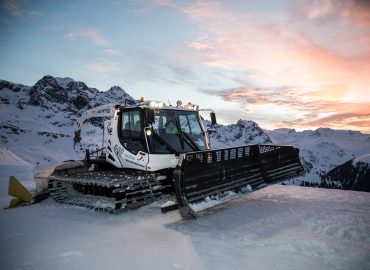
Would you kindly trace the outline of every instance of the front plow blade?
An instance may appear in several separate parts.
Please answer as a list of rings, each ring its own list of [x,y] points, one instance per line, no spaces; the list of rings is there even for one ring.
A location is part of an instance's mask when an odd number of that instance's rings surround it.
[[[175,191],[180,213],[184,218],[196,216],[200,212],[211,207],[218,205],[239,197],[247,193],[275,183],[299,176],[303,174],[303,168],[299,160],[299,150],[290,146],[268,145],[248,145],[246,146],[189,153],[184,154],[183,160],[181,166],[174,171]]]

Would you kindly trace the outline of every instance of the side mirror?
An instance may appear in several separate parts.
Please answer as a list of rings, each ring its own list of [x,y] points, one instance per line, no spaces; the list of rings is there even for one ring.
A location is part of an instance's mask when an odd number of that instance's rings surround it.
[[[216,118],[216,114],[213,112],[210,113],[210,114],[212,126],[216,125],[217,123]]]
[[[146,120],[148,124],[151,124],[155,122],[155,116],[154,109],[152,108],[147,108],[145,113],[146,115]]]

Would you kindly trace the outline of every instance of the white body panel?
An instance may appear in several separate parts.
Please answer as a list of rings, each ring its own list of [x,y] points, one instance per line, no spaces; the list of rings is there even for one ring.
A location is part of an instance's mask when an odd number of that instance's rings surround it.
[[[175,168],[177,165],[179,161],[179,156],[177,156],[173,154],[149,154],[149,162],[147,165],[147,171],[155,171],[168,168]]]
[[[105,121],[104,126],[104,143],[106,147],[106,159],[109,163],[118,168],[126,168],[149,171],[157,171],[163,169],[171,168],[175,168],[177,164],[179,159],[176,155],[172,154],[150,154],[140,151],[135,155],[123,147],[119,139],[118,134],[118,120],[119,118],[116,111],[111,120]]]

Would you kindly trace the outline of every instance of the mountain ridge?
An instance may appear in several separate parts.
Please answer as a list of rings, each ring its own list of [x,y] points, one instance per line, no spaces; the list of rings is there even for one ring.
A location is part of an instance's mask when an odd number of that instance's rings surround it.
[[[74,150],[71,135],[74,131],[76,121],[84,110],[104,104],[127,100],[134,103],[134,100],[125,90],[118,86],[113,86],[106,91],[101,91],[95,88],[88,87],[85,83],[68,77],[63,78],[46,75],[32,86],[28,86],[0,80],[0,102],[1,106],[0,127],[0,143],[18,157],[29,163],[36,165],[70,159],[82,158],[84,153],[83,148],[100,148],[102,135],[101,123],[93,121],[87,124],[83,131],[82,149]],[[296,184],[308,181],[316,184],[322,182],[328,172],[347,162],[370,152],[370,136],[357,131],[345,130],[336,130],[328,128],[320,128],[312,130],[297,131],[293,129],[285,128],[273,130],[262,130],[256,122],[240,119],[235,124],[225,125],[219,124],[211,128],[212,132],[208,132],[212,149],[249,144],[275,144],[292,145],[300,149],[300,158],[306,172],[306,176],[287,182]],[[204,124],[207,130],[211,127],[211,123],[205,119]],[[333,182],[338,181],[330,177]]]

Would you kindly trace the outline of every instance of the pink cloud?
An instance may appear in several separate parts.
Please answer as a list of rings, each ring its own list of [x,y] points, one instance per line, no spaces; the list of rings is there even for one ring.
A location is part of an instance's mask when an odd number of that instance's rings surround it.
[[[286,19],[275,19],[271,14],[258,12],[236,13],[226,9],[216,2],[198,1],[194,4],[183,6],[170,1],[166,1],[166,6],[171,6],[187,15],[200,24],[201,43],[198,38],[188,44],[188,48],[202,52],[204,65],[229,69],[248,70],[252,69],[256,71],[253,78],[258,79],[260,84],[275,85],[300,85],[320,87],[320,84],[334,84],[337,80],[351,84],[355,87],[369,85],[369,80],[363,76],[365,68],[367,72],[370,55],[370,27],[361,27],[356,23],[359,16],[364,22],[370,13],[370,9],[360,9],[359,1],[309,1],[303,0],[293,4]],[[202,50],[206,48],[212,48],[212,50]]]
[[[101,60],[97,60],[94,62],[89,64],[88,66],[92,69],[99,72],[108,72],[116,70],[118,70],[120,64],[121,63],[108,60],[102,59]]]
[[[73,41],[74,40],[81,37],[86,38],[91,41],[95,44],[99,46],[105,47],[109,47],[112,43],[104,37],[103,36],[103,35],[96,30],[91,28],[77,27],[68,32],[67,34],[68,38]]]
[[[188,47],[196,50],[202,50],[209,49],[213,48],[208,44],[203,42],[194,41],[194,42],[189,43]]]
[[[233,14],[230,12],[224,9],[220,6],[220,4],[215,1],[197,1],[196,3],[191,5],[180,8],[183,12],[192,18],[198,20],[202,21],[211,19],[220,20],[224,19],[225,18],[230,18]]]
[[[273,125],[273,119],[280,113],[278,117],[286,120],[277,122],[275,126],[286,124],[306,126],[319,124],[338,127],[351,125],[357,129],[365,130],[362,123],[368,123],[368,113],[370,109],[370,2],[358,0],[306,0],[292,1],[287,9],[278,14],[260,10],[233,10],[235,5],[201,0],[188,5],[166,0],[165,5],[183,13],[199,25],[199,35],[189,42],[186,49],[192,51],[205,67],[225,69],[245,74],[245,78],[238,78],[238,82],[243,82],[247,85],[259,85],[264,87],[245,87],[226,90],[217,93],[225,100],[241,104],[242,110],[250,112],[250,116],[272,119],[268,125]],[[275,110],[269,114],[268,109]]]
[[[290,127],[299,129],[306,128],[317,128],[322,126],[336,128],[345,128],[370,132],[370,115],[370,101],[366,102],[356,102],[340,101],[346,93],[344,88],[340,90],[341,86],[330,86],[319,91],[301,93],[294,87],[285,86],[277,88],[260,88],[252,87],[231,89],[227,89],[216,92],[214,91],[207,91],[207,93],[216,94],[220,96],[226,101],[236,102],[242,104],[247,114],[252,118],[256,116],[255,112],[259,109],[264,111],[264,115],[269,115],[272,120],[276,115],[276,111],[290,112],[292,114],[284,117],[289,120],[279,121],[272,121],[269,125],[276,128],[289,126]],[[332,91],[335,87],[339,88],[336,97]]]

